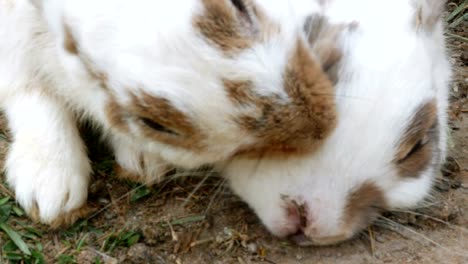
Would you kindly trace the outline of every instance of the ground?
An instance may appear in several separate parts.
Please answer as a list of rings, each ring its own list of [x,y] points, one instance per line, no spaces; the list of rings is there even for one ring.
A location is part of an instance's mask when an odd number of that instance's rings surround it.
[[[468,1],[461,0],[448,3],[448,20],[452,27],[447,30],[448,42],[455,71],[454,81],[451,87],[452,92],[450,115],[451,125],[450,156],[434,192],[435,198],[431,206],[410,212],[393,212],[385,215],[385,220],[379,221],[354,240],[336,246],[300,248],[287,241],[272,237],[259,222],[256,216],[216,178],[192,177],[180,177],[148,188],[116,179],[113,160],[100,147],[91,148],[95,172],[90,190],[90,203],[98,209],[94,214],[67,229],[52,231],[45,226],[32,223],[16,205],[11,191],[0,181],[0,263],[211,263],[444,263],[468,263],[468,50],[468,28],[466,19],[461,18],[466,11]],[[5,130],[0,139],[0,156],[2,161],[8,146],[8,134]],[[465,5],[464,11],[456,13],[456,7]],[[451,19],[449,13],[457,14]]]

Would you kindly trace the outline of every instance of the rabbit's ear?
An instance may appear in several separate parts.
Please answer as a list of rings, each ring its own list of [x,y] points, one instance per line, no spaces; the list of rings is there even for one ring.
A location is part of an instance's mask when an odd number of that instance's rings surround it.
[[[332,24],[326,17],[319,14],[315,14],[308,16],[303,27],[309,44],[314,54],[318,59],[324,71],[332,82],[335,83],[338,81],[338,72],[339,66],[342,56],[342,52],[338,44],[338,42],[342,33],[353,31],[358,25],[356,22],[345,24]]]
[[[414,23],[415,29],[418,31],[423,30],[421,31],[431,32],[433,31],[437,23],[440,19],[442,15],[444,6],[446,2],[445,0],[413,0],[413,4],[415,7],[416,13],[415,11]]]

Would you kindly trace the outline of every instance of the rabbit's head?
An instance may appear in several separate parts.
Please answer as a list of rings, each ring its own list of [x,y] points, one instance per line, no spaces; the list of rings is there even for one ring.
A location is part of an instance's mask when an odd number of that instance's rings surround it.
[[[356,28],[344,34],[337,42],[344,55],[336,70],[338,78],[334,90],[337,107],[337,126],[332,132],[323,136],[321,141],[302,155],[293,155],[277,157],[266,152],[260,157],[239,156],[221,166],[233,190],[252,207],[262,221],[273,234],[283,237],[291,236],[303,245],[321,245],[337,243],[350,238],[369,225],[384,210],[411,208],[416,206],[429,195],[433,181],[445,156],[447,124],[446,118],[447,98],[450,67],[447,61],[440,16],[442,4],[438,0],[396,1],[335,0],[331,2],[325,14],[331,23],[357,21]],[[305,28],[313,37],[323,24],[310,19]],[[375,13],[381,6],[385,6],[386,12]]]
[[[224,160],[234,155],[246,154],[256,156],[266,152],[293,155],[315,151],[322,141],[329,136],[336,123],[335,99],[332,84],[320,65],[333,55],[317,56],[308,47],[306,36],[301,24],[305,14],[313,12],[317,6],[301,0],[292,5],[289,1],[219,0],[152,1],[144,0],[129,1],[111,0],[93,1],[89,0],[34,1],[42,12],[57,40],[66,70],[81,81],[86,80],[96,86],[96,95],[103,94],[105,99],[94,106],[100,120],[119,134],[131,140],[143,149],[158,153],[169,163],[188,168]],[[335,53],[333,49],[324,49],[323,54]]]

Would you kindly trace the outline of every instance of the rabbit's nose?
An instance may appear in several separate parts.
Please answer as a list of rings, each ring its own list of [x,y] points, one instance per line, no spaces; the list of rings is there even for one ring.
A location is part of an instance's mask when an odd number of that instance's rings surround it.
[[[286,198],[284,200],[286,204],[287,224],[284,226],[289,227],[284,231],[290,231],[286,234],[293,242],[300,246],[310,246],[315,245],[315,246],[335,244],[349,238],[350,234],[345,230],[340,231],[337,233],[332,235],[324,233],[317,222],[315,221],[314,216],[309,208],[309,205],[305,202],[300,203],[295,200],[290,200]]]

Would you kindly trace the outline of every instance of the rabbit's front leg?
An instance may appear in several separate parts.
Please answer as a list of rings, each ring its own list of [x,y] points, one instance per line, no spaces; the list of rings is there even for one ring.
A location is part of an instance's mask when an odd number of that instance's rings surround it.
[[[5,108],[8,121],[12,134],[13,139],[6,162],[6,177],[9,184],[15,191],[17,201],[34,220],[56,227],[70,224],[90,211],[86,208],[87,190],[91,169],[84,145],[80,137],[73,113],[57,98],[41,91],[35,91],[32,87],[29,91],[20,92],[8,99]]]

